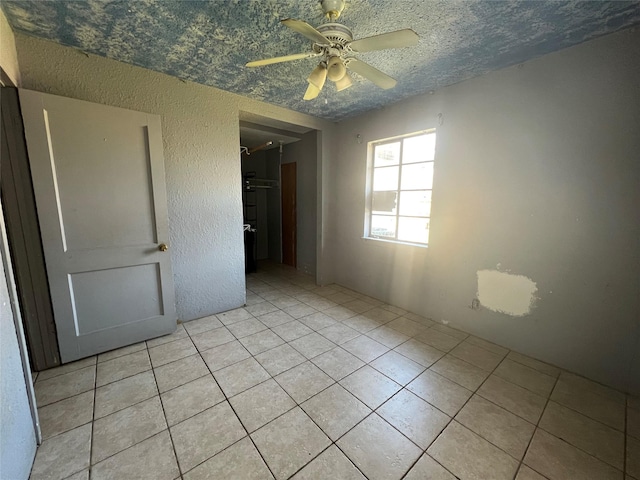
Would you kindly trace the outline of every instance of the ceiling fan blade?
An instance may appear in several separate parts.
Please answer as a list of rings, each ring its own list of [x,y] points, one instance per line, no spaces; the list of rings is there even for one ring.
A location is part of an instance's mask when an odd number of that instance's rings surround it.
[[[347,67],[380,87],[384,89],[388,89],[392,88],[396,85],[397,81],[386,74],[364,62],[358,60],[354,58],[350,58],[347,64]]]
[[[315,99],[319,94],[321,92],[321,88],[316,87],[316,86],[311,83],[309,83],[308,87],[304,95],[303,100],[307,100],[306,101]]]
[[[295,31],[303,35],[314,42],[323,45],[328,45],[331,43],[328,39],[312,26],[305,22],[300,20],[292,19],[286,19],[281,21],[282,24]]]
[[[310,58],[319,56],[320,54],[312,52],[304,53],[295,54],[284,56],[265,59],[249,62],[246,65],[246,67],[256,67],[279,63],[297,60],[306,58]]]
[[[349,44],[352,50],[356,52],[366,52],[385,49],[408,47],[417,45],[419,37],[412,29],[404,29],[396,31],[369,37],[353,41]]]

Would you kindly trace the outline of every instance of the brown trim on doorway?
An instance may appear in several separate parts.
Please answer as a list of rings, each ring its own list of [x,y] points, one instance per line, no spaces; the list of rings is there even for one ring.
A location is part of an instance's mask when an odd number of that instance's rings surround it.
[[[60,358],[56,332],[35,202],[17,88],[2,87],[1,98],[1,125],[0,191],[4,208],[6,226],[15,279],[32,369],[38,371],[60,365]]]

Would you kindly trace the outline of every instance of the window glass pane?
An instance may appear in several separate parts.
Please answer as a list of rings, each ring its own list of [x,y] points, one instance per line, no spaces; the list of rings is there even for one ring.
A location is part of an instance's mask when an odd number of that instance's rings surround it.
[[[436,137],[435,133],[428,134],[411,137],[404,140],[402,164],[429,161],[434,160],[435,152],[435,143]]]
[[[400,142],[388,143],[390,144],[379,145],[375,146],[374,151],[374,167],[378,167],[385,166],[395,165],[399,164],[400,152]]]
[[[426,217],[430,216],[431,202],[431,191],[409,191],[400,193],[400,214],[410,216],[422,216]]]
[[[372,215],[371,228],[371,236],[386,237],[395,238],[396,222],[396,216],[388,216]]]
[[[375,168],[374,171],[373,190],[375,191],[398,190],[398,183],[399,167],[386,167],[384,168]]]
[[[429,219],[405,217],[400,217],[398,224],[398,240],[417,243],[428,243],[429,231]]]
[[[397,214],[397,191],[384,191],[382,192],[373,192],[372,201],[372,211],[375,215],[375,213]]]
[[[433,182],[433,162],[426,162],[428,163],[412,164],[403,166],[402,171],[401,190],[408,190],[431,189]]]

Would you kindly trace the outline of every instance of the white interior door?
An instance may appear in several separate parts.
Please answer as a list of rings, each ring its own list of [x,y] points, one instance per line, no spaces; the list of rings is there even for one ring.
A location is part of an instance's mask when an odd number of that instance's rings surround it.
[[[81,101],[27,90],[20,90],[20,100],[56,326],[61,358],[63,363],[172,332],[176,327],[173,280],[169,253],[164,247],[168,242],[166,192],[160,120],[159,116]]]

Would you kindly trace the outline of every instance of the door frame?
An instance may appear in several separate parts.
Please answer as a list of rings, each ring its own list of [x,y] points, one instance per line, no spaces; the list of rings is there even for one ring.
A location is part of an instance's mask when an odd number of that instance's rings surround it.
[[[297,268],[297,162],[280,163],[280,174],[281,220],[281,241],[282,263]],[[293,258],[292,260],[293,264],[285,263],[285,223],[284,219],[285,203],[284,195],[285,191],[285,177],[282,170],[287,169],[293,170],[293,206],[292,218],[293,222],[293,233],[292,238]]]
[[[33,380],[31,373],[31,369],[25,336],[24,335],[21,312],[18,299],[12,264],[6,232],[2,203],[0,200],[0,254],[8,288],[15,330],[22,363],[23,372],[37,444],[42,444],[42,436],[40,426]]]
[[[12,258],[18,298],[21,306],[23,326],[26,335],[30,360],[35,371],[40,371],[60,365],[60,357],[52,306],[43,253],[41,237],[25,140],[17,88],[2,87],[2,134],[6,139],[6,149],[3,153],[2,164],[3,168],[1,186],[7,235]]]
[[[13,271],[11,252],[9,247],[6,227],[4,217],[3,205],[0,198],[0,267],[4,269],[10,300],[12,304],[13,319],[22,366],[25,383],[36,441],[39,446],[42,442],[42,435],[40,426],[33,380],[31,373],[29,351],[26,339],[24,334],[23,323],[20,307],[18,300],[16,284]],[[4,69],[0,66],[0,87],[17,87],[6,73]],[[0,176],[2,176],[2,170],[0,167]]]

